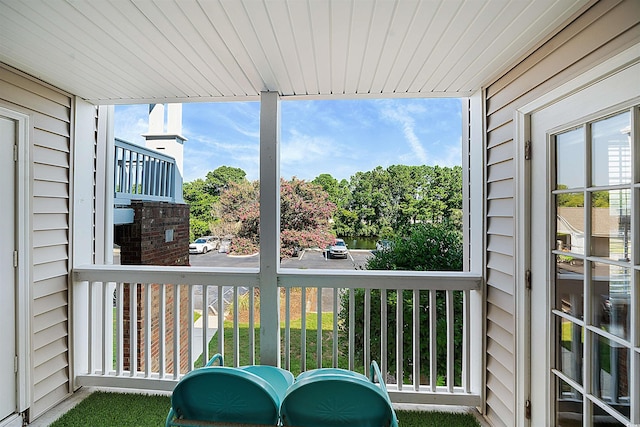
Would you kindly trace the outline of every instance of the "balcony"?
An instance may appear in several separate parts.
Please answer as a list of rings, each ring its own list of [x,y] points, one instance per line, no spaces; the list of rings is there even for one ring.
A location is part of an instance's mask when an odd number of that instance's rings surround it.
[[[227,353],[226,365],[254,364],[264,360],[279,360],[281,365],[295,373],[318,367],[338,366],[354,370],[367,366],[374,355],[387,376],[389,392],[393,403],[437,404],[475,407],[481,405],[481,375],[476,363],[482,360],[480,333],[471,328],[481,323],[471,321],[479,315],[474,304],[481,298],[481,276],[460,272],[404,273],[372,271],[280,270],[277,275],[277,302],[272,305],[267,297],[259,299],[260,270],[205,267],[172,267],[105,265],[79,266],[73,270],[74,318],[73,329],[77,340],[87,340],[88,346],[76,346],[74,383],[78,386],[99,386],[171,391],[182,375],[216,352]],[[272,334],[267,326],[261,328],[257,319],[275,316],[280,327]],[[446,308],[445,328],[439,327],[435,308],[438,299]],[[206,310],[211,294],[232,296],[217,299],[212,310]],[[454,296],[462,299],[462,312],[454,310]],[[356,311],[356,289],[364,300]],[[203,319],[195,323],[195,312],[203,312]],[[420,304],[421,295],[429,301],[428,307]],[[428,332],[428,343],[421,340],[425,328]],[[388,304],[395,304],[395,310],[388,310]],[[397,325],[392,331],[387,325]]]

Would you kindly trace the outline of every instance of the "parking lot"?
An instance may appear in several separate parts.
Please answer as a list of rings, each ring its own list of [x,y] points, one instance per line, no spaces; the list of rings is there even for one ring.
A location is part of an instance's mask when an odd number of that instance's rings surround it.
[[[346,259],[326,259],[322,251],[318,250],[307,250],[300,253],[300,256],[282,260],[281,265],[282,268],[302,269],[330,269],[343,270],[364,269],[368,258],[372,255],[370,250],[350,250]],[[225,267],[240,268],[250,267],[259,268],[260,254],[244,256],[229,255],[212,251],[205,254],[200,254],[190,255],[189,259],[191,266]]]

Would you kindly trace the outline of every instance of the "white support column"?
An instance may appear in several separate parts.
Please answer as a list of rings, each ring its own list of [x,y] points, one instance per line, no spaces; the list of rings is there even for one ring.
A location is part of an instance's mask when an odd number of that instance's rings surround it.
[[[266,365],[280,366],[280,347],[279,292],[277,280],[277,274],[280,258],[280,182],[279,159],[280,119],[280,100],[277,92],[261,92],[260,124],[260,363]]]

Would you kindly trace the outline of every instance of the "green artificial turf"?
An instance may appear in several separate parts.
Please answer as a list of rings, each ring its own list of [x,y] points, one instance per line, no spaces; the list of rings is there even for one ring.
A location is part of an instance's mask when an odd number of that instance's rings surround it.
[[[164,425],[170,405],[170,400],[168,396],[128,394],[95,391],[79,404],[53,423],[50,427],[83,427],[90,426],[99,427],[106,426],[133,427],[156,427]],[[400,427],[478,427],[479,425],[472,415],[435,412],[397,411]]]

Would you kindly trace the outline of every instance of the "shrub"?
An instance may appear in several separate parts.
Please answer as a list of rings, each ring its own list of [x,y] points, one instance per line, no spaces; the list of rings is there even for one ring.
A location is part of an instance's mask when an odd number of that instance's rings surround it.
[[[376,252],[367,264],[367,269],[384,270],[439,271],[462,271],[463,249],[461,232],[447,223],[440,224],[420,224],[412,226],[403,234],[407,237],[396,238],[390,250]],[[413,291],[399,291],[403,302],[403,365],[404,378],[409,379],[413,371]],[[437,291],[435,305],[436,314],[437,370],[436,374],[440,382],[446,379],[446,291]],[[429,329],[430,291],[419,291],[421,375],[426,382],[429,375],[429,345],[430,333]],[[386,293],[387,321],[387,359],[390,373],[396,370],[396,316],[398,292],[389,289]],[[461,291],[453,292],[454,320],[455,385],[461,385],[462,329],[463,315],[462,311],[463,295]],[[370,308],[371,330],[369,346],[372,359],[380,360],[381,311],[381,290],[372,290]],[[364,345],[364,289],[355,289],[355,341],[356,356],[362,360]],[[345,292],[341,299],[340,323],[344,334],[349,330],[349,293]]]

